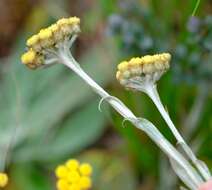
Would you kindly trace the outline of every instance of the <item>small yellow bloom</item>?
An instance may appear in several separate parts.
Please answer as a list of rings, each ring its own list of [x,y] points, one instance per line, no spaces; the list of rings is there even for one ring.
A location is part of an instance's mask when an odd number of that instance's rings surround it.
[[[52,36],[52,31],[51,30],[47,28],[48,29],[44,29],[40,30],[40,33],[39,31],[38,35],[41,40],[48,39]]]
[[[69,19],[69,23],[72,24],[80,24],[80,19],[77,17],[70,17]]]
[[[57,25],[61,26],[61,25],[65,24],[69,24],[69,19],[65,18],[63,18],[57,21]]]
[[[79,183],[81,188],[83,189],[87,189],[91,188],[92,184],[91,179],[88,177],[83,176],[83,178],[82,176]]]
[[[84,163],[82,164],[81,164],[79,169],[81,174],[85,176],[90,176],[92,173],[92,168],[90,164]]]
[[[77,183],[80,179],[80,175],[78,171],[69,171],[68,176],[68,181],[72,183]]]
[[[0,188],[1,188],[5,187],[8,183],[8,177],[6,173],[0,173]]]
[[[129,62],[129,66],[133,65],[131,66],[133,66],[137,64],[138,65],[141,63],[142,59],[138,57],[134,57],[136,58],[132,58]]]
[[[29,50],[29,51],[23,54],[21,58],[22,63],[26,64],[33,63],[34,59],[35,61],[36,54],[33,50]]]
[[[61,165],[57,167],[55,172],[56,176],[60,178],[64,178],[68,176],[68,170],[65,166]]]
[[[75,159],[71,159],[67,161],[66,164],[67,168],[70,170],[77,170],[79,167],[79,162]]]
[[[123,71],[127,69],[128,67],[128,62],[126,61],[121,62],[118,66],[118,70]]]
[[[74,184],[70,185],[68,190],[81,190],[81,188],[79,184]]]
[[[58,179],[57,185],[57,189],[60,190],[87,190],[92,186],[92,182],[91,177],[90,177],[92,173],[92,169],[91,165],[87,163],[83,163],[81,164],[75,159],[69,159],[64,165],[60,165],[57,167],[55,172]]]
[[[38,41],[39,39],[38,35],[34,35],[28,39],[26,44],[28,45],[26,46],[31,46],[35,45]]]
[[[54,24],[49,27],[49,28],[53,33],[57,31],[58,31],[59,28],[57,24]]]
[[[68,190],[69,186],[68,182],[66,180],[62,179],[60,179],[59,181],[58,179],[57,186],[58,190]]]

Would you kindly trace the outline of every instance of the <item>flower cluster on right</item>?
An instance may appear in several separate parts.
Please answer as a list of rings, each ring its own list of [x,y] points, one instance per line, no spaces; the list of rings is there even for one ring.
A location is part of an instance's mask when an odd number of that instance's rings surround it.
[[[146,77],[146,75],[151,75],[155,73],[162,73],[168,70],[170,66],[170,62],[171,56],[169,53],[160,53],[162,54],[149,55],[145,55],[147,56],[133,58],[130,60],[121,62],[118,66],[118,70],[116,74],[116,78],[118,79],[121,84],[125,86],[129,81],[131,79],[138,79],[142,77]]]
[[[58,179],[57,184],[57,189],[60,190],[87,190],[91,188],[92,184],[91,176],[92,174],[92,168],[90,164],[86,163],[81,163],[81,164],[75,159],[69,159],[65,164],[61,165],[60,165],[56,168],[55,173]]]

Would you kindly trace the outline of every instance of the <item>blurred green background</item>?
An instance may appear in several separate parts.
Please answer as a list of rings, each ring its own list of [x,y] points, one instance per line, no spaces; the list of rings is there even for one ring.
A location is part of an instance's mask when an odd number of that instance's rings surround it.
[[[201,1],[195,13],[195,17],[191,17],[197,2],[196,0],[136,0],[10,0],[0,0],[0,7],[0,150],[0,163],[1,169],[5,166],[10,178],[10,182],[6,190],[48,190],[56,189],[54,171],[55,167],[69,158],[74,158],[91,163],[94,167],[93,184],[93,190],[151,190],[155,189],[160,190],[179,189],[179,182],[170,168],[168,161],[164,155],[144,133],[136,129],[128,123],[122,124],[122,118],[105,103],[102,106],[102,113],[98,111],[98,105],[99,99],[88,86],[69,70],[63,66],[59,65],[46,69],[31,71],[20,64],[20,55],[24,52],[26,39],[34,33],[54,22],[59,18],[69,16],[77,16],[81,18],[82,33],[74,45],[73,54],[83,67],[94,79],[111,93],[119,98],[134,111],[137,116],[146,118],[153,122],[168,139],[174,144],[176,143],[162,118],[149,98],[144,94],[127,91],[121,87],[115,79],[116,67],[119,62],[130,57],[169,51],[172,55],[171,70],[158,82],[158,87],[161,98],[176,125],[199,158],[205,161],[211,170],[212,166],[212,103],[211,96],[212,84],[212,4],[210,0]]]

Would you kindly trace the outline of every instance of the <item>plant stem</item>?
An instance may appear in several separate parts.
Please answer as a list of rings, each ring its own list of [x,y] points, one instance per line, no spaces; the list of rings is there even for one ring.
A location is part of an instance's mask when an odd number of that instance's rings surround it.
[[[135,116],[120,100],[116,98],[111,96],[91,78],[80,68],[79,64],[75,61],[73,57],[70,57],[70,55],[68,55],[62,50],[60,50],[59,54],[59,58],[63,64],[70,68],[85,81],[92,89],[104,99],[121,115],[126,119],[128,120],[138,128],[146,132],[149,137],[168,155],[168,157],[178,163],[183,169],[186,174],[188,180],[184,181],[185,184],[192,189],[196,190],[203,181],[199,175],[190,164],[174,147],[170,142],[165,139],[165,138],[154,125],[150,122],[144,119],[140,119]]]
[[[186,154],[198,170],[202,176],[206,181],[210,179],[210,177],[206,171],[205,170],[205,169],[196,157],[192,150],[191,149],[184,140],[183,138],[176,128],[169,115],[166,111],[160,99],[157,89],[156,85],[153,85],[151,84],[146,86],[145,91],[152,100],[156,106],[167,124],[175,137],[177,140],[177,144],[180,145]]]
[[[193,10],[192,15],[193,16],[195,16],[197,10],[200,4],[201,0],[197,0],[197,1]]]

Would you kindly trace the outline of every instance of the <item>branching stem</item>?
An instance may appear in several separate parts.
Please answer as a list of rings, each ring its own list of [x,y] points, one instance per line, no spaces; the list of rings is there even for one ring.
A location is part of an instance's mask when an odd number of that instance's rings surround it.
[[[168,157],[176,162],[182,168],[186,175],[186,179],[184,181],[185,184],[193,190],[196,190],[203,181],[202,179],[190,163],[183,157],[181,153],[178,152],[170,142],[165,139],[165,138],[153,124],[147,120],[138,118],[129,110],[127,106],[122,103],[119,99],[115,98],[114,98],[110,95],[91,78],[86,74],[72,56],[65,54],[62,48],[59,52],[59,57],[62,63],[68,67],[72,70],[84,80],[90,87],[106,101],[121,115],[126,119],[128,120],[138,128],[146,132],[149,137],[162,149],[164,153],[166,153]]]

